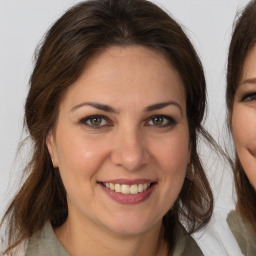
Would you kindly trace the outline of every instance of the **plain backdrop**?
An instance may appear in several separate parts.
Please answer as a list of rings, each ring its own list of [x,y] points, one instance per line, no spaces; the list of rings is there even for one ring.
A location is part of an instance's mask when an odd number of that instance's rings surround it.
[[[0,125],[0,214],[2,215],[8,201],[19,185],[17,181],[21,174],[21,169],[26,162],[29,148],[22,149],[21,156],[16,157],[17,146],[22,136],[24,106],[30,74],[33,66],[33,56],[35,48],[44,34],[54,21],[68,8],[80,1],[70,0],[0,0]],[[237,11],[250,1],[247,0],[153,0],[173,16],[183,27],[186,33],[192,41],[201,59],[204,66],[208,89],[208,115],[205,125],[220,144],[225,145],[230,149],[232,145],[225,129],[226,110],[225,105],[225,80],[228,45],[230,40],[233,22]],[[213,256],[220,256],[224,255],[239,256],[241,253],[227,227],[225,220],[227,213],[234,208],[235,200],[231,169],[220,158],[202,145],[201,155],[207,168],[207,174],[212,185],[215,197],[215,207],[213,219],[206,230],[196,234],[195,237],[206,255]]]

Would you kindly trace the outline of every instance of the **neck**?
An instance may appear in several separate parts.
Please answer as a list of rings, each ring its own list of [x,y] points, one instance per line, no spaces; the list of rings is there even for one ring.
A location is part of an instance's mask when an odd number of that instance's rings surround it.
[[[168,254],[168,246],[164,238],[164,232],[162,223],[156,223],[150,230],[140,234],[132,235],[124,235],[116,234],[108,230],[104,230],[97,226],[92,228],[88,223],[83,223],[76,220],[74,222],[70,216],[62,226],[55,230],[57,237],[69,253],[74,256],[91,255],[91,256],[102,255],[115,255],[130,256],[134,255],[151,256],[162,256]]]

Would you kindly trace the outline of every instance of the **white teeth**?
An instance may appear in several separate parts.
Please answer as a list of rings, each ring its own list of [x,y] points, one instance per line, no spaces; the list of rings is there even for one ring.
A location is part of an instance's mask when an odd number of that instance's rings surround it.
[[[130,191],[129,186],[130,185],[121,185],[121,193],[125,194],[129,194]]]
[[[131,185],[123,184],[103,183],[103,184],[105,187],[118,193],[127,194],[137,194],[142,192],[146,190],[150,187],[150,183],[136,184]]]
[[[139,184],[138,187],[138,192],[143,192],[144,188],[143,184]]]
[[[135,185],[130,186],[130,194],[137,194],[138,192],[138,188],[137,184],[133,184]]]
[[[115,185],[113,183],[109,183],[109,186],[111,190],[114,190],[115,189]]]
[[[121,188],[120,184],[115,184],[115,192],[121,192]]]

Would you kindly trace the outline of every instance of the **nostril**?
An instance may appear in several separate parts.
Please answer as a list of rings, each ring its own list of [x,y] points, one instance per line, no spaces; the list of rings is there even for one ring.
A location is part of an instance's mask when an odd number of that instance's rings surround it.
[[[140,153],[138,150],[134,151],[130,150],[125,150],[121,152],[119,151],[112,152],[111,159],[114,164],[122,167],[128,170],[136,170],[142,168],[148,161],[149,157],[146,156],[146,152],[141,151]]]

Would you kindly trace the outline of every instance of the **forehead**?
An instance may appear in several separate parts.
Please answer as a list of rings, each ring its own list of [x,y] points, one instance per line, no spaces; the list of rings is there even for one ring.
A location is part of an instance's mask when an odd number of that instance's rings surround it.
[[[92,58],[85,68],[83,72],[76,82],[71,86],[66,94],[67,98],[72,98],[78,101],[85,97],[88,100],[102,99],[110,101],[116,96],[124,99],[128,97],[140,97],[144,94],[144,98],[155,98],[155,100],[169,100],[169,96],[174,97],[181,101],[184,100],[185,94],[183,83],[178,71],[174,68],[169,60],[161,52],[142,46],[130,46],[126,47],[114,46],[106,49]]]
[[[249,51],[245,59],[243,67],[242,78],[243,80],[246,77],[254,75],[256,77],[255,70],[256,72],[256,45],[254,45]]]
[[[240,77],[236,88],[235,89],[235,93],[237,93],[242,89],[248,88],[255,87],[256,81],[256,45],[254,45],[248,52],[248,53],[242,65],[241,66],[242,69]]]

